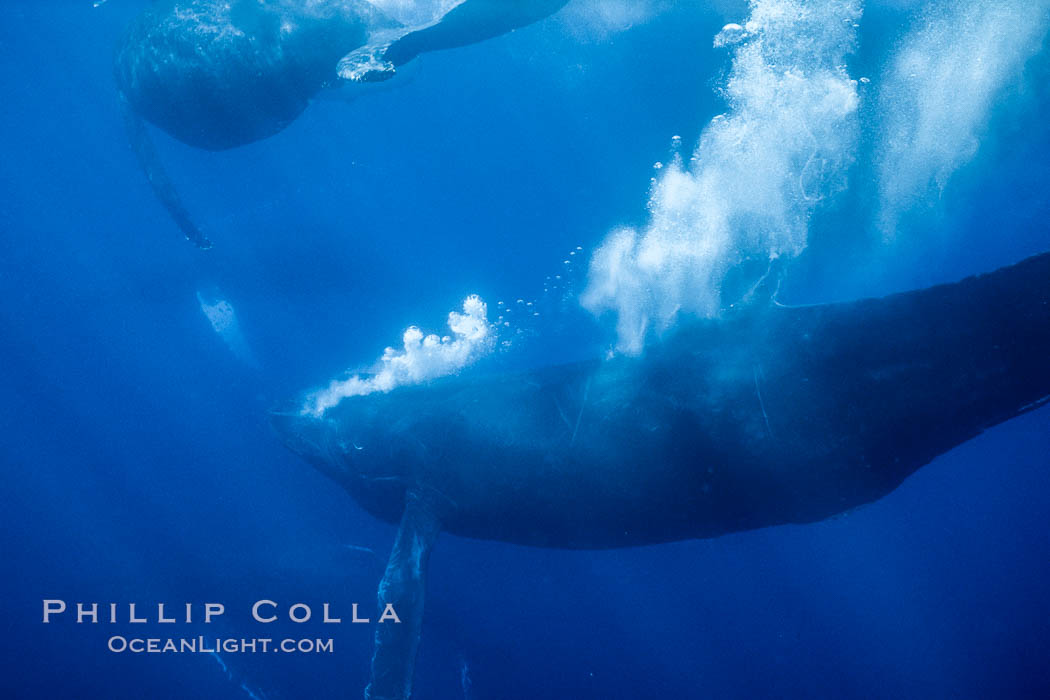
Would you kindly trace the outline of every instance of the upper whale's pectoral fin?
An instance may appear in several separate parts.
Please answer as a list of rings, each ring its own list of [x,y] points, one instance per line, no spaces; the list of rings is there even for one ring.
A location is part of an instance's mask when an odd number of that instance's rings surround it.
[[[568,0],[465,0],[447,13],[436,23],[411,32],[394,41],[385,52],[383,59],[394,68],[403,65],[421,53],[459,47],[496,37],[549,16],[566,4]]]
[[[125,97],[121,94],[121,106],[129,141],[140,165],[150,183],[153,192],[167,210],[186,238],[202,249],[211,248],[211,243],[195,224],[183,204],[172,182],[161,164],[153,142],[142,119],[134,110]]]
[[[374,651],[371,668],[371,680],[365,691],[365,700],[407,700],[411,694],[413,673],[420,637],[424,604],[426,572],[430,551],[440,529],[438,510],[433,498],[421,491],[410,489],[406,495],[405,508],[393,549],[378,591],[379,620],[376,627]]]
[[[341,79],[353,82],[381,82],[394,77],[397,68],[385,58],[385,53],[390,48],[390,43],[368,44],[356,49],[341,59],[337,66],[337,74]]]

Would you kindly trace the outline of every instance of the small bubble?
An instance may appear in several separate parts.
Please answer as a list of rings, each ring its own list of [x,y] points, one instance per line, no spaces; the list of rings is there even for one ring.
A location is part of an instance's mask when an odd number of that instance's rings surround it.
[[[871,82],[869,77],[862,77],[858,80],[862,83],[867,84]]]
[[[663,168],[663,163],[659,161],[655,163],[654,162],[653,167],[655,170],[659,170]]]

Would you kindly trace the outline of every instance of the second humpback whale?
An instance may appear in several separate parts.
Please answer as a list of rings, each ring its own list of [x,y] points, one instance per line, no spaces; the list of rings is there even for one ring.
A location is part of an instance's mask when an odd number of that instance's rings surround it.
[[[366,0],[160,0],[132,21],[115,55],[114,70],[130,141],[155,193],[188,239],[205,248],[211,244],[191,218],[159,161],[143,119],[190,146],[211,150],[229,149],[263,139],[283,130],[304,111],[312,99],[325,88],[387,79],[420,53],[458,47],[488,39],[539,20],[560,8],[568,0],[421,0],[414,4],[432,11],[416,13],[422,24],[408,25],[397,21]]]
[[[726,312],[721,319],[686,322],[639,358],[621,357],[507,375],[462,375],[419,386],[347,399],[320,418],[304,413],[275,414],[271,420],[289,447],[340,484],[370,513],[401,525],[379,591],[380,608],[393,603],[403,624],[378,626],[367,698],[409,698],[421,622],[428,554],[439,532],[545,547],[612,548],[705,537],[780,524],[814,522],[880,499],[924,464],[996,425],[1044,404],[1050,395],[1050,252],[1001,270],[954,283],[877,299],[794,308],[769,303]]]

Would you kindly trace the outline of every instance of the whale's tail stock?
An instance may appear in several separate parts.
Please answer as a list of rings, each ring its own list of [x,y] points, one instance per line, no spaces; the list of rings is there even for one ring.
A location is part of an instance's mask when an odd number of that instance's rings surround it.
[[[1044,253],[1007,267],[952,283],[875,299],[807,307],[775,307],[755,319],[762,328],[755,350],[764,363],[766,405],[780,416],[794,414],[787,425],[808,442],[837,429],[851,439],[828,449],[856,455],[863,445],[865,458],[884,466],[882,476],[893,486],[920,466],[998,424],[1043,405],[1050,397],[1050,253]]]

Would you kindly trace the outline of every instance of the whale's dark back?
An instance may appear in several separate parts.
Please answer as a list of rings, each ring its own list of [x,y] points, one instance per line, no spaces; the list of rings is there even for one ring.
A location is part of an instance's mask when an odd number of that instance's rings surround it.
[[[779,524],[813,522],[879,499],[927,462],[994,426],[1038,405],[1050,391],[1050,253],[995,272],[948,285],[871,300],[798,308],[774,307],[743,309],[718,320],[686,322],[641,357],[555,367],[525,374],[451,378],[428,385],[344,400],[321,421],[304,416],[275,416],[274,422],[290,447],[342,484],[366,509],[384,519],[397,520],[406,488],[415,483],[444,496],[451,505],[443,518],[445,530],[460,535],[551,547],[594,548],[625,546],[723,534]]]
[[[842,304],[795,308],[775,308],[755,319],[753,350],[772,442],[803,475],[806,460],[818,478],[798,483],[809,492],[782,518],[796,523],[817,520],[854,505],[873,501],[893,489],[918,468],[991,427],[1041,405],[1050,394],[1050,254],[1043,254],[1006,268],[955,283],[887,297]]]
[[[130,26],[115,57],[115,75],[120,90],[136,113],[187,144],[210,150],[226,149],[271,136],[287,126],[304,110],[312,96],[334,78],[339,57],[365,42],[370,25],[384,21],[367,3],[351,2],[324,3],[325,11],[296,12],[297,2],[281,2],[194,0],[173,1],[159,2],[139,16]]]

